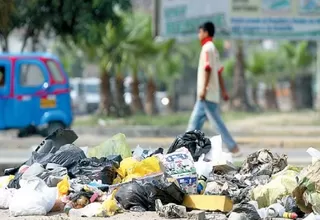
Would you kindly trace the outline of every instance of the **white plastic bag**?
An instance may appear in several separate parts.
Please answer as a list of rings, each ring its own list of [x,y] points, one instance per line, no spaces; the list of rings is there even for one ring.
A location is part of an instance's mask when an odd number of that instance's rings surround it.
[[[6,176],[0,177],[0,189],[2,188],[6,188],[11,180],[15,178],[14,177],[13,175],[8,175],[10,176]]]
[[[55,203],[57,196],[57,188],[51,188],[46,185],[44,181],[39,178],[36,177],[20,181],[21,188],[17,190],[12,199],[9,206],[10,216],[27,216],[46,215],[53,207]]]
[[[16,189],[12,189],[0,188],[0,209],[8,209],[12,199],[14,195],[17,190]]]
[[[312,157],[312,164],[316,163],[319,159],[320,161],[320,151],[318,151],[318,150],[311,147],[309,148],[308,148],[306,152]]]
[[[313,213],[309,214],[306,218],[303,219],[306,220],[320,220],[320,215],[316,215]]]
[[[208,162],[204,161],[205,155],[203,155],[205,154],[201,155],[198,161],[194,163],[194,165],[196,169],[198,176],[198,177],[205,176],[207,178],[208,178],[213,169],[213,165],[212,161]]]
[[[211,147],[210,151],[206,154],[204,159],[207,161],[211,161],[214,163],[211,165],[218,165],[225,164],[228,162],[232,163],[233,162],[232,157],[230,153],[226,153],[222,151],[222,140],[221,135],[217,135],[215,136],[214,136],[210,139],[211,143]]]

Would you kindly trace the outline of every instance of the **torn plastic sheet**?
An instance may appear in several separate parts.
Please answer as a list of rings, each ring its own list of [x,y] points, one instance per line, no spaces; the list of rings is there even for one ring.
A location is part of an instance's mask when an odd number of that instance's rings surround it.
[[[244,162],[240,171],[240,174],[244,175],[249,174],[253,176],[258,176],[265,175],[270,176],[279,172],[285,168],[288,165],[287,160],[287,155],[284,155],[280,156],[276,154],[272,154],[269,150],[265,149],[263,149],[251,154],[250,154]]]
[[[250,197],[249,192],[251,190],[251,186],[239,181],[238,179],[231,175],[226,174],[224,175],[212,174],[210,177],[210,181],[213,181],[208,183],[204,194],[207,195],[223,195],[228,197],[232,200],[234,204],[239,203],[245,201],[250,201]]]
[[[248,220],[261,220],[261,218],[258,212],[254,206],[255,205],[253,205],[249,203],[244,202],[242,203],[241,203],[234,205],[232,211],[226,216],[230,216],[231,213],[237,213],[241,214],[242,212],[246,216]]]

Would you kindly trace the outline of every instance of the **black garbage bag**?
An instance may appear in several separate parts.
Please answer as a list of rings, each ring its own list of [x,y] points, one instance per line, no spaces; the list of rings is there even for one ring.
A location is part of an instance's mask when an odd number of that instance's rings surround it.
[[[172,153],[176,151],[176,150],[180,148],[185,147],[188,149],[192,156],[194,160],[194,161],[198,161],[199,157],[203,154],[207,154],[210,151],[211,147],[211,142],[209,138],[206,138],[204,133],[200,131],[196,130],[194,131],[190,131],[178,136],[174,142],[171,145],[167,153]]]
[[[229,215],[233,212],[238,213],[242,213],[246,215],[247,219],[257,220],[261,220],[261,218],[255,207],[252,204],[248,203],[240,203],[235,205],[234,204],[232,211],[226,216],[231,216]]]
[[[78,162],[82,159],[86,158],[85,154],[84,153],[80,148],[73,145],[65,145],[60,148],[56,153],[41,153],[33,152],[32,157],[31,155],[30,162],[31,160],[35,163],[38,163],[44,166],[44,167],[49,163],[60,165],[61,167],[65,167],[68,171],[73,169],[73,167],[77,166]],[[10,181],[9,185],[10,187],[8,188],[20,188],[19,182],[22,176],[18,174],[17,176],[16,174],[14,179]]]
[[[90,199],[94,193],[92,192],[82,191],[78,191],[80,192],[74,192],[69,195],[69,200],[73,202],[77,202],[75,201],[81,198],[79,197],[83,197],[81,196],[85,197],[90,200]]]
[[[21,178],[23,174],[24,173],[19,173],[15,175],[14,179],[13,179],[8,183],[7,187],[9,188],[13,188],[18,189],[20,188],[20,184],[19,183]]]
[[[82,149],[74,145],[70,144],[63,146],[46,161],[43,163],[46,163],[45,166],[47,163],[45,162],[57,164],[68,169],[68,170],[74,168],[72,167],[77,166],[77,163],[81,160],[85,158],[86,158],[86,156]]]
[[[151,157],[158,154],[163,154],[164,150],[163,148],[159,148],[153,151],[149,149],[150,150],[144,149],[138,146],[133,152],[132,150],[132,153],[133,157],[139,160],[143,160],[149,157]]]
[[[151,157],[158,154],[163,154],[164,153],[164,149],[163,148],[159,148],[154,151],[155,152],[149,153],[148,157]]]
[[[69,172],[74,177],[83,176],[87,176],[89,179],[94,180],[102,180],[102,183],[105,184],[111,185],[116,177],[117,175],[116,169],[119,168],[119,163],[114,161],[109,160],[106,158],[99,158],[92,157],[94,158],[86,158],[79,161],[77,165],[72,168]]]
[[[296,213],[297,214],[299,218],[303,218],[305,215],[305,213],[301,211],[299,207],[297,205],[295,199],[291,196],[286,196],[281,199],[280,204],[284,207],[286,212],[292,213]]]
[[[147,211],[155,211],[155,202],[158,198],[162,203],[164,205],[171,203],[178,204],[176,205],[181,205],[183,202],[184,197],[185,193],[174,183],[170,183],[161,181],[153,181],[150,183],[145,183],[144,186],[145,187],[147,192],[148,192],[149,204],[149,210]]]
[[[148,211],[149,209],[150,204],[148,198],[148,194],[144,187],[137,182],[133,181],[120,187],[115,196],[116,200],[120,203],[125,210],[138,211]]]
[[[108,156],[105,158],[111,161],[117,162],[119,165],[123,159],[122,159],[121,155],[111,155],[109,156]]]
[[[85,158],[86,158],[85,154],[82,149],[76,146],[71,144],[66,144],[68,145],[61,146],[59,150],[54,153],[43,153],[33,152],[31,157],[29,161],[33,161],[31,165],[34,163],[38,163],[44,166],[45,166],[49,163],[51,163],[59,165],[68,169],[68,170],[71,169],[76,166],[79,161]]]
[[[141,184],[135,181],[121,186],[115,196],[116,200],[122,205],[124,209],[134,211],[138,210],[141,211],[155,211],[155,200],[160,199],[164,206],[165,205],[170,203],[174,203],[181,206],[185,193],[174,183],[168,183],[163,180],[159,181],[153,180],[155,181],[144,183],[146,184]]]
[[[48,160],[52,157],[52,154],[56,153],[63,146],[68,144],[72,144],[73,142],[77,140],[78,136],[76,134],[73,130],[63,129],[58,129],[50,135],[43,140],[41,144],[40,144],[32,154],[28,161],[25,162],[19,166],[18,167],[6,169],[4,172],[5,175],[16,175],[19,169],[22,165],[26,165],[30,166],[34,163],[39,163],[45,166],[46,165]]]

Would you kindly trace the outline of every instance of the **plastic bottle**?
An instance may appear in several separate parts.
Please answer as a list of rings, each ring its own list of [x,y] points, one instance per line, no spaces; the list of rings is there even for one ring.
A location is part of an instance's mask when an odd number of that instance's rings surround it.
[[[282,217],[284,218],[291,219],[297,219],[298,215],[295,213],[284,212]]]
[[[285,209],[281,204],[277,203],[276,203],[272,205],[267,209],[268,217],[282,217],[285,211]]]
[[[260,208],[262,209],[258,209],[257,211],[259,215],[262,219],[266,219],[268,216],[267,208]]]
[[[197,190],[198,194],[203,194],[206,188],[207,184],[207,178],[204,176],[200,176],[199,180],[198,178],[198,183]]]

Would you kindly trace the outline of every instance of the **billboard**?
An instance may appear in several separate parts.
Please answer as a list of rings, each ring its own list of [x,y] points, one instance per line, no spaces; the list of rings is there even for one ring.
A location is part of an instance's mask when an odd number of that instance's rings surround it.
[[[196,35],[198,25],[205,21],[210,21],[214,22],[217,28],[217,35],[222,37],[248,39],[261,39],[265,38],[284,39],[297,39],[320,40],[320,0],[161,0],[160,19],[160,34],[165,37],[187,37]]]

